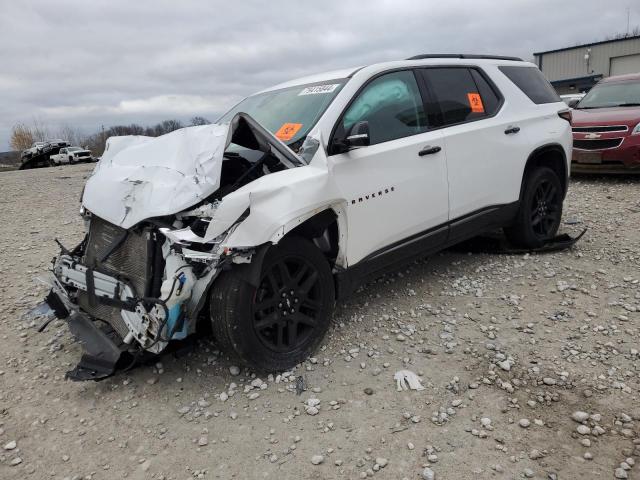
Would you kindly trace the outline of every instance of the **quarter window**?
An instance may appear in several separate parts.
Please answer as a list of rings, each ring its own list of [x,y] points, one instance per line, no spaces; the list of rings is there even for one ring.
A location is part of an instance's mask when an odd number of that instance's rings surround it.
[[[343,117],[341,126],[344,132],[349,132],[355,123],[361,121],[367,121],[369,125],[370,145],[376,144],[417,134],[426,131],[426,124],[423,103],[413,71],[399,71],[383,75],[370,82],[356,98],[345,113]]]
[[[498,68],[532,101],[537,104],[554,103],[562,101],[549,82],[537,67],[506,66],[502,66]]]
[[[428,88],[435,101],[427,104],[427,112],[430,126],[445,126],[483,118],[493,115],[500,106],[500,98],[481,74],[474,69],[462,68],[436,68],[420,69]]]

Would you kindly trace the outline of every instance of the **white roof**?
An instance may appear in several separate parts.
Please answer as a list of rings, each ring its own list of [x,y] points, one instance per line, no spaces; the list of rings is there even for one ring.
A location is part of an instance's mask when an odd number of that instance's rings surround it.
[[[258,92],[259,93],[291,87],[299,85],[314,83],[345,78],[347,78],[362,67],[353,67],[349,68],[343,69],[320,73],[304,77],[301,77],[296,79],[281,83]]]
[[[272,86],[256,93],[261,93],[290,87],[339,79],[346,78],[363,69],[379,71],[383,71],[388,69],[426,65],[453,65],[457,64],[464,65],[512,65],[516,64],[520,65],[535,66],[531,63],[523,61],[506,60],[486,58],[487,59],[435,57],[437,58],[420,59],[416,60],[400,60],[377,63],[367,66],[355,67],[325,72],[295,79]]]

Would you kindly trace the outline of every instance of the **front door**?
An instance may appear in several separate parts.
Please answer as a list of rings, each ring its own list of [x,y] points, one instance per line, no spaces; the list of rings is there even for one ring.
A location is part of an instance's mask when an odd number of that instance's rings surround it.
[[[371,260],[407,247],[421,248],[428,239],[441,244],[446,238],[447,227],[438,228],[448,221],[448,192],[446,159],[442,134],[438,131],[428,132],[422,99],[413,70],[402,70],[388,73],[371,80],[352,102],[340,120],[336,130],[343,136],[356,122],[368,121],[371,145],[331,156],[332,177],[338,189],[347,200],[347,260],[350,267],[364,259]]]

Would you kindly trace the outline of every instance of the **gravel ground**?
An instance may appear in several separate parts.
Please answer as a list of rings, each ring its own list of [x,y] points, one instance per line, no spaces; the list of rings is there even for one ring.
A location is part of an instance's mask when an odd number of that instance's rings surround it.
[[[219,353],[210,338],[201,339],[196,349],[181,356],[165,355],[157,362],[97,383],[70,383],[63,375],[79,359],[80,349],[73,341],[64,322],[56,321],[42,334],[36,333],[37,320],[23,316],[47,291],[34,278],[44,272],[56,251],[54,237],[71,247],[80,240],[83,227],[77,212],[81,187],[92,166],[80,165],[0,174],[0,336],[0,479],[118,479],[260,478],[323,479],[345,478],[420,479],[547,478],[551,479],[640,478],[640,424],[640,179],[578,177],[571,182],[562,230],[575,233],[586,226],[590,230],[572,251],[541,255],[470,254],[458,249],[412,264],[377,280],[337,306],[333,327],[314,359],[274,378],[240,371]],[[397,392],[393,374],[404,368],[419,374],[425,390]],[[297,377],[304,377],[308,389],[298,397],[295,388]]]

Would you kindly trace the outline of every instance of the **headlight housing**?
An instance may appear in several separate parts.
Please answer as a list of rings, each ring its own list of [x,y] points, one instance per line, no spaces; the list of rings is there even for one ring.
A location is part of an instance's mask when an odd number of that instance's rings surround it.
[[[633,129],[631,133],[633,135],[639,135],[640,133],[640,123],[638,123]]]

